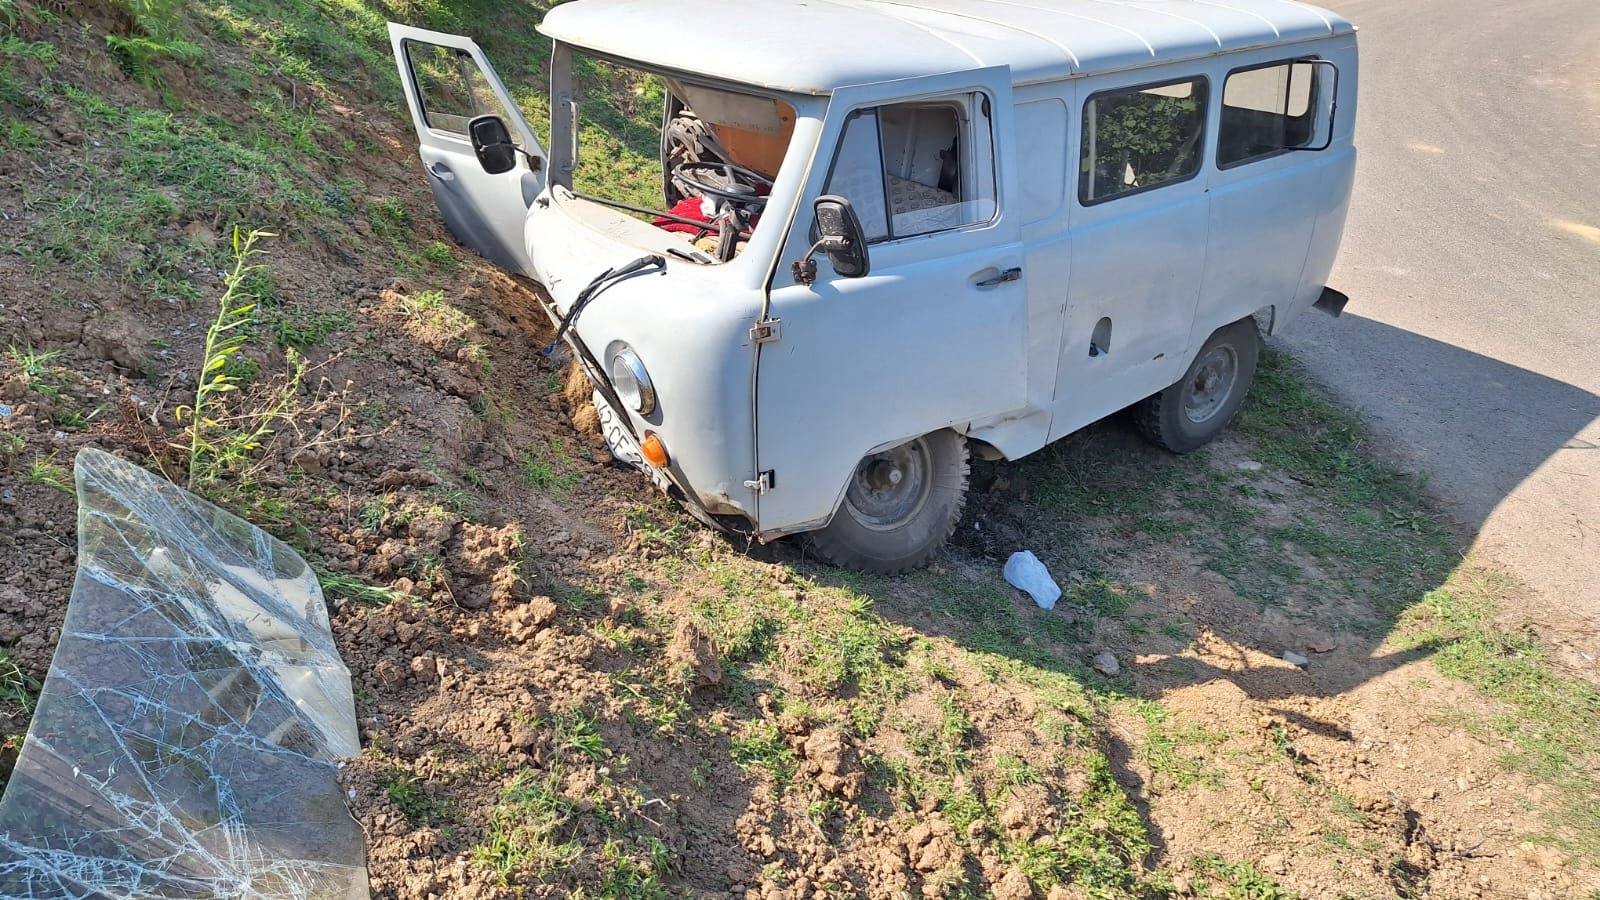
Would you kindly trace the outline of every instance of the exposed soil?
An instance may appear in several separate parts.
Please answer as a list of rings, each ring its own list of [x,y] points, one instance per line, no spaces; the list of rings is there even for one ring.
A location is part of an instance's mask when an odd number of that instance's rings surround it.
[[[1180,895],[1223,888],[1213,853],[1307,896],[1569,897],[1600,889],[1593,870],[1543,838],[1550,789],[1500,765],[1503,746],[1469,724],[1495,716],[1496,705],[1435,671],[1425,652],[1394,651],[1360,621],[1382,617],[1357,602],[1306,598],[1268,607],[1241,596],[1183,540],[1133,542],[1086,516],[1079,536],[1041,533],[1006,466],[987,467],[958,542],[931,576],[995,589],[1004,552],[1086,537],[1140,593],[1116,622],[1083,608],[1057,611],[1082,626],[1077,644],[1039,636],[1040,651],[1113,694],[1159,700],[1160,726],[1113,701],[1109,718],[1059,711],[1068,738],[1042,724],[1059,701],[972,644],[927,599],[928,579],[875,585],[869,594],[890,635],[886,652],[916,677],[878,716],[892,728],[856,729],[844,715],[861,684],[804,681],[808,649],[783,636],[767,662],[749,663],[695,613],[715,597],[773,597],[821,620],[851,616],[838,589],[849,577],[806,560],[796,544],[758,549],[710,532],[654,494],[643,475],[613,466],[601,440],[571,421],[593,420],[561,367],[539,352],[552,334],[533,287],[461,252],[458,270],[401,275],[360,217],[332,238],[282,221],[265,257],[280,296],[349,321],[306,351],[315,368],[301,395],[321,411],[298,432],[285,427],[260,451],[251,509],[328,570],[395,592],[391,600],[332,597],[333,629],[354,680],[364,753],[346,765],[354,813],[366,831],[375,897],[564,896],[580,885],[629,893],[616,860],[664,847],[659,883],[700,896],[775,898],[984,894],[1002,898],[1087,896],[1079,886],[1043,884],[1009,848],[1041,845],[1076,828],[1119,834],[1113,792],[1130,797],[1154,848],[1114,862],[1135,874],[1129,890]],[[172,407],[188,401],[218,281],[202,264],[228,236],[199,208],[175,213],[171,233],[194,241],[198,302],[162,301],[111,273],[42,270],[0,252],[0,343],[60,352],[39,374],[8,367],[0,378],[0,437],[18,436],[24,447],[0,456],[0,647],[33,679],[44,678],[72,585],[74,499],[39,473],[89,445],[181,473]],[[415,243],[447,242],[392,104],[330,97],[318,114],[375,140],[336,174],[406,206]],[[959,821],[937,797],[882,772],[881,762],[938,754],[913,743],[945,726],[954,697],[968,721],[956,791],[1022,772],[985,814]],[[525,778],[553,778],[551,843],[581,848],[566,864],[499,871],[479,852],[505,824],[499,811]],[[66,62],[55,72],[129,104],[159,106],[155,93],[125,78],[90,35],[65,26],[47,30]],[[64,105],[24,111],[60,156],[115,167],[116,148],[96,146]],[[0,153],[0,209],[20,209],[19,182],[46,178],[70,188],[71,168],[37,170],[33,155]],[[254,114],[242,99],[182,82],[178,68],[167,88],[188,105],[246,120]],[[1145,451],[1114,422],[1058,452],[1116,458]],[[1312,503],[1291,479],[1278,478],[1259,512],[1291,522]],[[248,351],[265,380],[286,368],[283,350],[262,339]],[[793,770],[779,778],[743,749],[757,732]],[[1232,436],[1209,459],[1217,471],[1233,471],[1254,449]],[[408,314],[431,289],[469,322]],[[0,220],[0,248],[27,241],[26,213]],[[1100,650],[1111,650],[1123,674],[1101,679],[1086,668]],[[0,735],[20,733],[27,716],[14,704],[0,705]],[[1333,578],[1310,556],[1291,560],[1308,586]],[[1035,614],[1024,596],[1007,593],[1019,616]]]

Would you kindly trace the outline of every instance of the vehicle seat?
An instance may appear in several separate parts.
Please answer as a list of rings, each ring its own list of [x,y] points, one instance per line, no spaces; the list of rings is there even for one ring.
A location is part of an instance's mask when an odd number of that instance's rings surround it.
[[[955,193],[890,174],[886,178],[895,235],[913,235],[957,227],[963,223],[960,200]]]

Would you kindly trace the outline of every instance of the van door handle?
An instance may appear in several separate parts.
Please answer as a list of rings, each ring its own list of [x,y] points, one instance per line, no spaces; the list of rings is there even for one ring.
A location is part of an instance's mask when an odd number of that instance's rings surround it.
[[[441,181],[446,182],[453,181],[455,177],[452,171],[441,162],[433,162],[428,164],[428,171]]]
[[[1019,281],[1023,270],[1019,267],[1013,267],[1002,271],[997,275],[974,283],[976,287],[992,287],[1009,282]]]

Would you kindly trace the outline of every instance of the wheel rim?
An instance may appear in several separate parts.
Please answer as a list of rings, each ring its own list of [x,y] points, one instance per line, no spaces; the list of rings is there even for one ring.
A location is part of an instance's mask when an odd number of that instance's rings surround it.
[[[845,505],[852,518],[864,527],[879,531],[891,530],[902,526],[916,517],[926,503],[931,487],[931,464],[925,442],[920,438],[894,448],[870,455],[859,463],[846,492]]]
[[[1225,406],[1233,391],[1238,376],[1238,355],[1232,346],[1222,345],[1211,349],[1201,357],[1185,387],[1183,402],[1184,413],[1188,420],[1194,423],[1201,423],[1210,420]]]

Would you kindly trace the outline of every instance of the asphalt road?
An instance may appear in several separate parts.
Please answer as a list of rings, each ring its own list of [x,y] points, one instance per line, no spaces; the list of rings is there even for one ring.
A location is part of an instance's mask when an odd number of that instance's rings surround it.
[[[1282,340],[1342,401],[1361,411],[1383,441],[1411,465],[1431,472],[1431,487],[1478,536],[1475,551],[1517,574],[1537,595],[1533,617],[1562,631],[1572,661],[1593,666],[1600,636],[1600,2],[1591,0],[1327,0],[1360,27],[1361,71],[1357,140],[1360,156],[1350,219],[1331,283],[1352,298],[1342,319],[1308,314]]]

